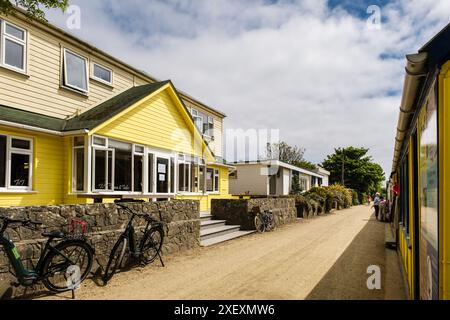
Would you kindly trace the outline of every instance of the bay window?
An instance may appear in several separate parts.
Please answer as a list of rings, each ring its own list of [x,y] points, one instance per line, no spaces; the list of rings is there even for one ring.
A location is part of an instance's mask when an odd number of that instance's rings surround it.
[[[72,188],[73,192],[85,192],[123,194],[129,194],[133,193],[155,195],[166,195],[179,193],[193,193],[206,192],[206,182],[207,169],[204,159],[188,155],[179,154],[177,159],[171,152],[167,152],[142,146],[98,136],[92,136],[89,145],[85,137],[73,137],[73,159]],[[212,169],[212,188],[210,192],[215,191],[214,186],[219,184]],[[26,142],[13,142],[16,147],[28,148]],[[91,174],[90,185],[86,179],[89,170]],[[0,163],[5,162],[0,156]],[[0,176],[5,174],[0,169]],[[0,138],[0,148],[3,143]]]
[[[32,187],[32,175],[33,151],[32,140],[29,139],[19,138],[8,136],[0,136],[0,190],[12,190],[29,191]]]
[[[2,59],[0,64],[8,68],[18,71],[22,72],[26,72],[26,66],[27,32],[23,29],[17,26],[3,20],[0,20],[0,40],[1,55]]]

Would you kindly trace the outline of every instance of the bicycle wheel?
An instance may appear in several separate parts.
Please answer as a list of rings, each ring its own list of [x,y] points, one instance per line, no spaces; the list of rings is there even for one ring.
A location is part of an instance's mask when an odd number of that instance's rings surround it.
[[[141,261],[146,264],[152,263],[157,257],[161,250],[163,244],[164,238],[164,231],[160,228],[153,228],[146,232],[142,241],[141,248]]]
[[[276,227],[275,222],[275,217],[272,216],[269,220],[270,220],[268,225],[268,229],[271,231],[274,231]]]
[[[106,285],[109,281],[110,281],[113,276],[122,266],[123,259],[127,247],[127,243],[126,238],[121,237],[115,245],[112,251],[111,250],[110,258],[106,267],[105,272],[102,278],[102,279]]]
[[[265,225],[265,224],[261,216],[260,215],[256,215],[254,221],[256,230],[260,233],[264,233],[266,228]]]
[[[91,271],[93,263],[93,259],[94,253],[92,247],[87,243],[83,241],[65,241],[55,246],[56,251],[50,251],[44,259],[42,271],[44,277],[43,282],[44,286],[49,290],[55,292],[65,292],[77,287],[84,281]]]

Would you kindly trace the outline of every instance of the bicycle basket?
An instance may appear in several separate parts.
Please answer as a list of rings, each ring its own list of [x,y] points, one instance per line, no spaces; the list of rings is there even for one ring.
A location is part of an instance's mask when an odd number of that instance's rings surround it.
[[[76,218],[69,220],[68,231],[66,235],[66,238],[71,239],[77,239],[84,238],[88,232],[89,230],[89,224],[85,221],[81,219],[77,219]]]

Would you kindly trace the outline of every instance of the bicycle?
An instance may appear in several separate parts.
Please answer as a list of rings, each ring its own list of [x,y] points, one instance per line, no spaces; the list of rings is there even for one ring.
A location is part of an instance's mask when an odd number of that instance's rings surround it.
[[[74,292],[90,273],[93,265],[94,249],[85,241],[84,236],[72,237],[67,233],[60,231],[55,231],[41,234],[43,237],[48,238],[37,264],[32,270],[28,270],[24,265],[20,255],[14,243],[5,236],[5,232],[10,225],[15,225],[19,224],[28,229],[36,231],[43,223],[24,219],[13,219],[0,216],[0,220],[2,223],[0,230],[0,243],[5,251],[14,271],[9,272],[17,279],[17,283],[10,284],[15,287],[23,286],[30,287],[41,281],[47,289],[55,293],[60,293],[71,291],[74,299]],[[55,245],[51,243],[55,241],[62,241]]]
[[[158,257],[163,267],[165,266],[160,253],[164,239],[163,223],[145,214],[139,214],[132,210],[127,206],[120,202],[116,202],[117,206],[130,213],[131,217],[124,232],[121,235],[111,251],[110,257],[103,276],[103,281],[105,285],[110,281],[113,276],[123,265],[125,253],[128,247],[130,257],[142,264],[147,265],[153,262]],[[143,232],[143,236],[139,244],[137,245],[135,227],[134,229],[133,223],[136,217],[144,218],[147,223]]]
[[[274,231],[275,229],[275,219],[273,213],[273,211],[269,210],[270,211],[265,211],[256,213],[255,216],[254,221],[256,230],[260,233],[263,233],[267,231]]]

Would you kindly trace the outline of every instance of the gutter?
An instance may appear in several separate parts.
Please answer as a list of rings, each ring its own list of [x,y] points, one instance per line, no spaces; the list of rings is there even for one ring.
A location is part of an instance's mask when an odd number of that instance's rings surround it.
[[[398,121],[393,163],[392,172],[396,171],[400,159],[402,147],[408,130],[415,111],[415,102],[421,86],[421,81],[427,74],[427,62],[428,54],[425,52],[406,56],[407,62],[406,69],[405,67],[406,72],[402,100],[400,108],[400,113]]]
[[[64,137],[67,136],[85,134],[89,133],[89,130],[85,129],[80,130],[63,132],[41,128],[32,126],[19,124],[2,120],[0,120],[0,125],[2,125],[19,129],[27,130],[37,132],[53,135]]]

